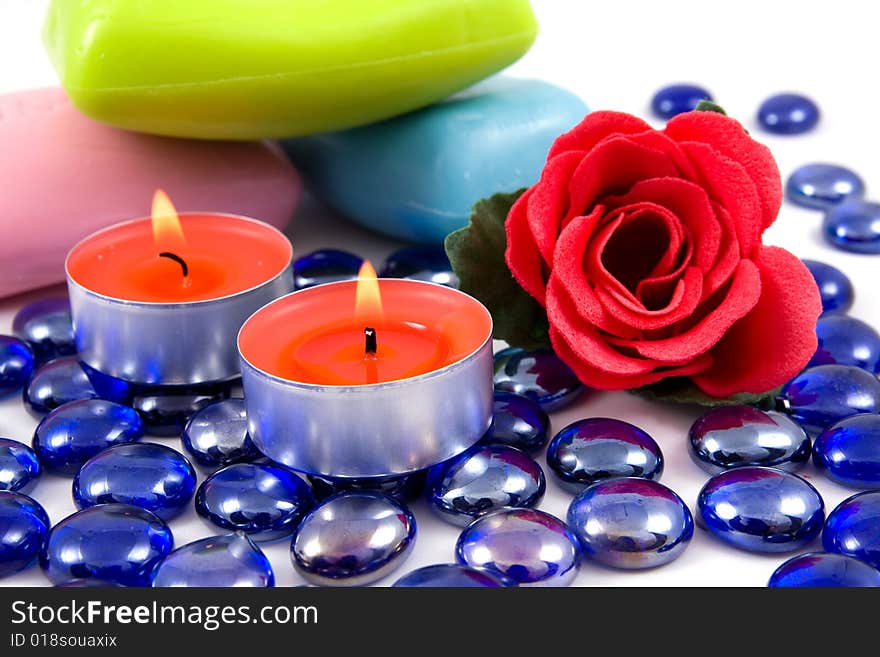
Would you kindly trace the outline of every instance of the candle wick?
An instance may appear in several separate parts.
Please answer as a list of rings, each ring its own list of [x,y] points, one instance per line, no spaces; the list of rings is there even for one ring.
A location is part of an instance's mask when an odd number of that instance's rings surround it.
[[[183,276],[186,278],[188,276],[189,268],[185,260],[181,257],[176,254],[171,252],[166,251],[159,253],[159,257],[162,257],[170,259],[178,263],[181,267]]]
[[[365,357],[375,356],[377,352],[377,339],[376,330],[371,327],[364,327],[365,351]]]

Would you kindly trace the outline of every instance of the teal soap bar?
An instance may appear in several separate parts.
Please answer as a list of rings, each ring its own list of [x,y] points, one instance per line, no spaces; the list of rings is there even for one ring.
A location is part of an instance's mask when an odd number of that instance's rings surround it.
[[[498,192],[510,192],[537,182],[553,139],[578,123],[589,110],[582,100],[571,92],[544,81],[498,76],[475,86],[436,105],[383,122],[344,131],[283,140],[282,146],[304,175],[313,193],[329,206],[364,226],[397,238],[424,243],[441,244],[447,234],[466,225],[474,202]]]

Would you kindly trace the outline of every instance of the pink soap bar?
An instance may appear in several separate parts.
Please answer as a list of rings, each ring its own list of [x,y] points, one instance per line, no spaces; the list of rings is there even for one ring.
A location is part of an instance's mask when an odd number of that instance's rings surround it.
[[[87,234],[116,222],[149,214],[152,195],[156,187],[165,189],[179,211],[213,211],[252,216],[282,228],[289,222],[300,196],[301,184],[295,169],[274,144],[255,142],[216,142],[185,140],[137,134],[99,124],[81,115],[69,102],[62,88],[50,88],[0,95],[0,190],[0,297],[64,281],[64,260],[69,249]]]

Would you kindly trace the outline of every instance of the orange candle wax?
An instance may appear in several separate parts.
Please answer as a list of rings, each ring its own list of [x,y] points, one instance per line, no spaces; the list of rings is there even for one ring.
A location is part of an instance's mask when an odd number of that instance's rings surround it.
[[[243,323],[255,310],[293,290],[292,248],[288,239],[274,227],[246,217],[213,213],[186,213],[179,217],[161,189],[154,198],[152,217],[117,224],[86,237],[69,252],[66,264],[69,296],[79,358],[92,367],[108,375],[136,383],[154,385],[189,385],[229,380],[240,376],[240,362],[235,339]]]
[[[478,350],[491,337],[491,318],[487,310],[476,300],[456,290],[433,284],[402,279],[380,279],[376,287],[381,293],[381,306],[356,303],[358,286],[364,286],[363,281],[345,281],[305,289],[279,299],[258,311],[245,323],[239,336],[239,349],[243,359],[259,370],[285,381],[322,386],[358,386],[401,380],[431,373],[455,364]],[[375,331],[375,351],[371,354],[366,329]]]
[[[103,296],[130,301],[150,303],[180,303],[206,301],[230,296],[256,287],[281,274],[291,261],[292,248],[288,239],[268,224],[244,217],[214,213],[182,213],[179,218],[185,240],[173,235],[154,235],[151,218],[139,219],[115,225],[90,236],[73,248],[68,257],[67,268],[70,279],[82,287]],[[170,257],[160,257],[159,253],[172,253],[186,264],[186,275],[181,263]]]

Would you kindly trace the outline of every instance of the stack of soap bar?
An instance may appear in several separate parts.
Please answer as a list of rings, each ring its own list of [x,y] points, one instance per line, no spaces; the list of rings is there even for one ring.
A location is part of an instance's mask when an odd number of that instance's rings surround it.
[[[49,7],[43,39],[63,83],[75,104],[88,116],[120,127],[162,135],[214,139],[253,139],[301,135],[345,128],[387,118],[426,105],[466,87],[512,63],[528,50],[536,35],[536,21],[527,0],[252,0],[187,0],[181,3],[164,0],[54,0]]]
[[[91,232],[122,220],[148,215],[154,189],[165,188],[180,211],[219,211],[252,216],[282,227],[291,217],[301,191],[298,175],[280,149],[261,143],[215,142],[180,140],[130,133],[88,120],[73,107],[59,88],[0,95],[0,178],[3,190],[3,208],[0,218],[0,297],[64,280],[64,261],[68,249]]]
[[[286,140],[281,143],[301,171],[313,192],[329,205],[362,225],[405,240],[441,244],[448,233],[466,225],[474,202],[498,192],[510,192],[536,183],[553,140],[579,122],[588,111],[584,102],[570,92],[546,82],[498,76],[428,108],[376,124],[339,132]]]

